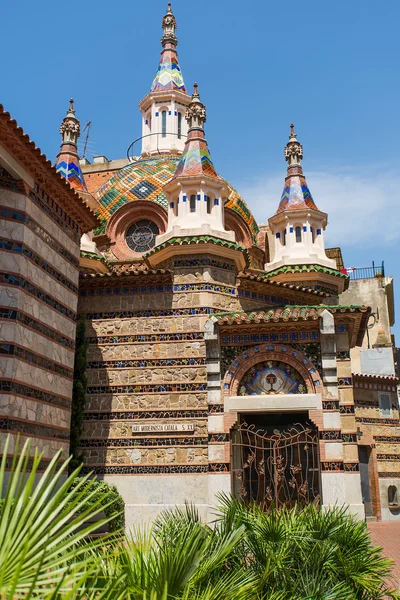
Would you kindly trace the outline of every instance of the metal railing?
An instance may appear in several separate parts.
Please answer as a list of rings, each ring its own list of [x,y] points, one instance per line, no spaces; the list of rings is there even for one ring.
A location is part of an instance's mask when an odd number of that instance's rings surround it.
[[[373,260],[372,266],[368,267],[359,267],[361,268],[356,267],[346,268],[347,273],[351,280],[368,279],[379,277],[385,277],[384,262],[382,261],[381,265],[376,266]]]

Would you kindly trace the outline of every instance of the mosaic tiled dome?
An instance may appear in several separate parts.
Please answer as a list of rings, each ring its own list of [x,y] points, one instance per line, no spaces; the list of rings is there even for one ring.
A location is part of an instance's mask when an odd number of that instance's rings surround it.
[[[140,200],[146,200],[158,203],[167,211],[168,205],[166,196],[163,190],[163,186],[172,179],[179,161],[179,156],[164,155],[139,160],[131,163],[121,169],[96,191],[95,196],[99,204],[99,216],[102,222],[102,227],[94,233],[103,232],[107,223],[112,215],[122,206],[128,202]],[[229,190],[229,196],[226,202],[225,206],[240,214],[250,228],[255,244],[258,231],[258,226],[252,214],[244,201],[233,187],[228,184]]]

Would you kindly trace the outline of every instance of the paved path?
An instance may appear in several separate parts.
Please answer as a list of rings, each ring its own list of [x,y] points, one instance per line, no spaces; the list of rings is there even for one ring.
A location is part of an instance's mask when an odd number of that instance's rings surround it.
[[[400,585],[400,521],[391,521],[389,522],[372,522],[368,523],[368,528],[370,532],[373,543],[377,546],[383,546],[383,553],[385,556],[394,560],[393,575]]]

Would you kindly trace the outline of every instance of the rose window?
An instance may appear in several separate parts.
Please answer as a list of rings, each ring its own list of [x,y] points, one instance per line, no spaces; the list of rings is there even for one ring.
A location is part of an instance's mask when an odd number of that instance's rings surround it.
[[[140,253],[145,253],[155,246],[155,241],[156,237],[159,233],[159,230],[156,224],[147,220],[141,220],[132,224],[129,228],[126,234],[126,242],[129,248],[135,252]]]

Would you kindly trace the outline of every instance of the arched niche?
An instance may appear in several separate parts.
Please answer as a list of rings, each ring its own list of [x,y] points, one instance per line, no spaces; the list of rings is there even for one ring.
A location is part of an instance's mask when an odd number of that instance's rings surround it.
[[[290,393],[295,394],[322,394],[322,383],[319,373],[311,361],[303,354],[289,345],[279,344],[264,344],[260,346],[250,348],[237,356],[230,366],[225,375],[223,383],[224,396],[257,395],[257,388],[261,394],[286,394]],[[276,384],[272,385],[273,390],[266,389],[262,390],[264,383],[259,384],[261,379],[274,374],[282,379],[286,367],[287,373],[287,381],[279,388]],[[259,383],[255,387],[255,393],[244,394],[240,387],[246,374],[251,374],[254,367],[254,376],[258,378]],[[264,365],[264,374],[257,375],[257,365]],[[290,379],[295,384],[295,388],[290,391]],[[265,385],[269,386],[266,380]],[[273,391],[275,387],[278,391]]]
[[[251,248],[254,244],[251,232],[249,227],[242,217],[237,213],[231,209],[224,207],[224,222],[225,230],[232,231],[234,232],[236,242],[246,247],[247,248]]]

